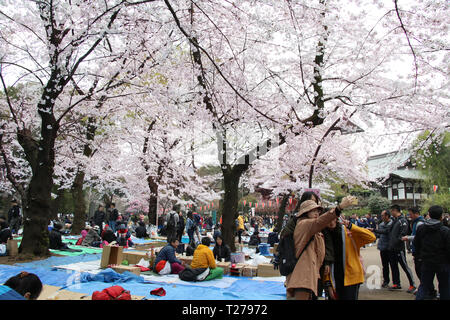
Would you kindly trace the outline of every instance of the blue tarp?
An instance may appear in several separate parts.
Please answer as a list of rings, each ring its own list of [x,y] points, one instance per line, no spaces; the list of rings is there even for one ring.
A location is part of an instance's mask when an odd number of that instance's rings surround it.
[[[78,273],[74,271],[56,269],[52,266],[99,260],[99,255],[84,255],[72,257],[53,257],[43,260],[13,265],[0,265],[0,283],[4,283],[9,278],[23,271],[34,273],[39,276],[43,284],[58,286],[71,291],[92,295],[93,291],[100,291],[106,288],[117,284],[130,291],[132,295],[144,296],[148,299],[169,300],[286,300],[284,282],[250,280],[252,279],[240,276],[229,288],[201,287],[191,283],[183,284],[173,284],[146,282],[144,278],[128,272],[120,274],[111,269],[106,269],[95,275],[87,273]],[[166,296],[162,297],[150,295],[150,291],[161,287],[165,288]]]

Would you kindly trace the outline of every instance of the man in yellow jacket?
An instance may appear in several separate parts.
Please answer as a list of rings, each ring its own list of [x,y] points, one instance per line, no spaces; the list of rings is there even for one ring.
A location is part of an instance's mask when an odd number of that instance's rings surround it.
[[[241,245],[242,241],[242,233],[245,231],[244,220],[241,214],[239,214],[237,220],[237,229],[238,241]]]
[[[202,244],[198,245],[198,246],[194,252],[193,259],[191,264],[191,268],[193,269],[206,268],[210,268],[210,273],[205,279],[205,281],[214,279],[218,278],[222,278],[224,269],[216,266],[216,262],[214,257],[213,252],[209,247],[211,243],[210,237],[202,237]]]

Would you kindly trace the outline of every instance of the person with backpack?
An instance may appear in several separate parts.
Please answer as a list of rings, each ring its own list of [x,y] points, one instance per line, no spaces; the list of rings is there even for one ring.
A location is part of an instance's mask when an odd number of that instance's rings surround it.
[[[433,299],[428,295],[433,289],[433,285],[434,277],[437,276],[440,300],[450,300],[450,229],[442,224],[443,207],[437,206],[431,206],[428,211],[430,216],[429,220],[425,221],[423,225],[417,229],[413,242],[415,250],[416,256],[422,260],[420,283],[416,297],[416,300]]]
[[[176,207],[174,206],[172,211],[167,214],[166,221],[166,228],[167,236],[168,240],[170,238],[177,237],[177,229],[179,218],[179,217],[176,211],[175,212]]]
[[[341,210],[351,205],[354,199],[351,195],[343,199],[340,205],[324,214],[319,216],[323,207],[318,204],[313,200],[306,200],[300,205],[300,209],[296,216],[296,225],[292,237],[294,244],[294,254],[297,261],[292,272],[286,276],[286,286],[288,295],[292,296],[298,300],[309,300],[317,296],[318,290],[319,270],[325,257],[325,246],[323,236],[321,232],[334,219],[340,215]],[[285,257],[282,256],[281,267]],[[281,249],[285,245],[280,242]],[[288,239],[286,233],[283,239]]]

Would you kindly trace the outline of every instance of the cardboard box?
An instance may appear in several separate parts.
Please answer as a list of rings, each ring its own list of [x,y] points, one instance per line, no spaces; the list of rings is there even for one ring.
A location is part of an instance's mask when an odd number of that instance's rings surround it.
[[[8,239],[7,242],[7,250],[8,256],[9,256],[13,257],[18,255],[18,242],[19,240]]]
[[[122,265],[118,265],[116,266],[112,266],[112,269],[117,272],[120,273],[124,273],[122,272],[128,271],[133,273],[137,275],[140,275],[141,272],[139,267],[128,266]]]
[[[257,276],[257,270],[258,268],[254,266],[244,266],[242,270],[242,276],[245,277],[253,277]]]
[[[143,259],[149,261],[150,261],[149,257],[147,256],[147,252],[138,252],[131,251],[127,252],[124,252],[123,255],[123,260],[127,260],[129,264],[130,265],[134,265],[138,263]]]
[[[109,264],[110,265],[120,265],[124,259],[123,258],[123,247],[117,246],[112,246],[108,245],[103,247],[102,254],[101,263],[100,267],[103,268],[107,268]]]
[[[278,269],[274,270],[274,265],[270,263],[266,263],[268,264],[259,264],[257,268],[257,273],[258,277],[276,277],[281,276],[281,275]]]
[[[216,266],[219,267],[220,267],[224,269],[224,275],[228,275],[230,273],[229,270],[230,272],[230,267],[231,263],[229,262],[217,262],[216,260]]]
[[[243,269],[246,265],[241,263],[237,263],[233,269],[231,266],[233,264],[230,264],[230,275],[235,276],[242,276],[242,273]],[[234,273],[232,269],[236,270],[237,274]]]
[[[184,256],[180,254],[176,255],[177,259],[181,261],[187,263],[185,264],[189,265],[192,263],[193,257],[194,256]]]

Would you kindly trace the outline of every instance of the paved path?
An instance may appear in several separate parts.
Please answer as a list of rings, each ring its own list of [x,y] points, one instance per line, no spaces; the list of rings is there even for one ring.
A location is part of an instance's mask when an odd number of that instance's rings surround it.
[[[379,266],[380,280],[382,284],[382,266],[379,251],[375,245],[361,249],[361,254],[364,260],[364,264],[366,269],[366,282],[360,287],[359,300],[415,300],[415,295],[406,292],[409,286],[409,282],[403,269],[399,266],[401,283],[402,289],[398,291],[391,291],[386,288],[374,289],[375,281],[375,271],[369,271],[377,268],[369,266]],[[406,253],[407,263],[413,274],[416,286],[419,286],[419,281],[415,273],[413,258],[411,254]],[[391,281],[390,285],[392,285],[392,273],[390,272]]]

